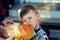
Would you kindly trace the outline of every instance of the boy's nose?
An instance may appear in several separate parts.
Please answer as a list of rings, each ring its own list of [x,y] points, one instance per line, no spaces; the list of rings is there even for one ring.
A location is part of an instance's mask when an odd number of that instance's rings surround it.
[[[27,21],[28,26],[30,23],[31,25],[30,21]]]

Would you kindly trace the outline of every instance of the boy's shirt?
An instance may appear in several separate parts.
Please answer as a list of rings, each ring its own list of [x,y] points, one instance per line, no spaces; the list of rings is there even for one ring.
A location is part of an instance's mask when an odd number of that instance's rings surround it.
[[[44,30],[40,27],[39,29],[35,30],[35,34],[32,38],[31,40],[49,40],[47,35]]]

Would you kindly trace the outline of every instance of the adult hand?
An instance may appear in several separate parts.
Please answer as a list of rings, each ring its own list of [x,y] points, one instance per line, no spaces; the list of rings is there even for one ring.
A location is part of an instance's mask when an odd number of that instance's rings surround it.
[[[4,39],[0,37],[0,40],[6,40]]]
[[[15,35],[10,36],[9,38],[5,39],[0,37],[0,40],[14,40]]]
[[[14,23],[12,20],[11,20],[6,19],[2,21],[2,23],[4,26],[8,26]]]
[[[7,40],[14,40],[15,35],[14,34],[9,37],[10,38],[4,39]]]

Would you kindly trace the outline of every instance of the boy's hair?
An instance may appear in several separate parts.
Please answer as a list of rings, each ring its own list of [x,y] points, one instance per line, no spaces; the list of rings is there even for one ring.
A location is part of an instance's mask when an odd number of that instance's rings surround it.
[[[37,12],[37,11],[33,6],[29,5],[24,5],[26,6],[22,7],[20,14],[20,18],[21,18],[25,15],[31,10],[35,12],[36,14]]]

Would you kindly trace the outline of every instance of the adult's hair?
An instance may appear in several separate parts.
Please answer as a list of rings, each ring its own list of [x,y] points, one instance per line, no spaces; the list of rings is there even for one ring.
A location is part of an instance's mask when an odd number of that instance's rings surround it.
[[[9,37],[7,33],[6,29],[4,29],[4,28],[0,26],[0,37],[5,39]]]

